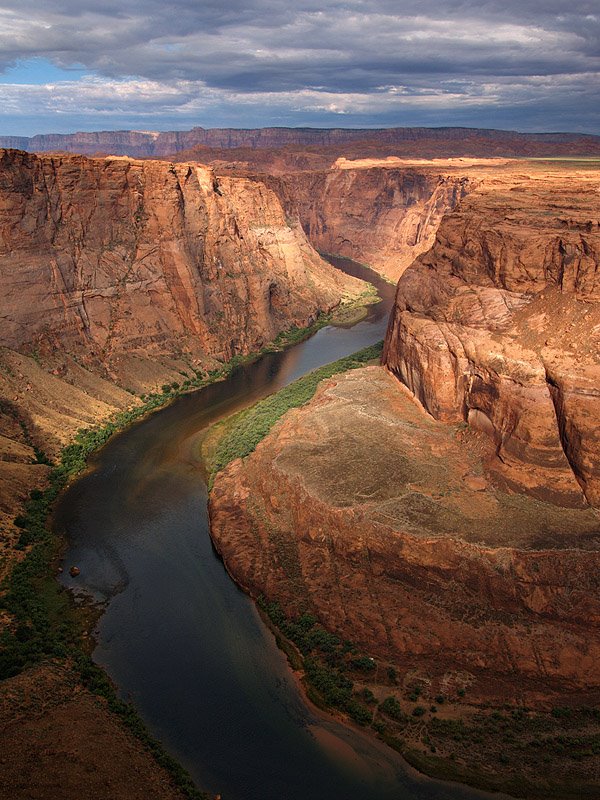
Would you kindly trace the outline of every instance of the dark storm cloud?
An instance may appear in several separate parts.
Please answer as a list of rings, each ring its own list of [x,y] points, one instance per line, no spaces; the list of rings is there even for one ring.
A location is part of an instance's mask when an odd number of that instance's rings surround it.
[[[163,3],[156,0],[94,3],[89,0],[44,0],[24,0],[0,5],[0,69],[34,56],[46,58],[61,66],[83,65],[96,76],[48,90],[43,87],[0,87],[5,116],[35,112],[105,116],[104,124],[122,118],[155,121],[161,128],[188,120],[210,125],[236,111],[239,124],[300,124],[315,117],[319,124],[338,124],[341,115],[348,124],[404,124],[406,117],[465,125],[466,119],[486,125],[596,130],[600,97],[600,8],[597,0],[508,0],[504,2],[406,2],[394,0],[327,2],[262,0],[220,2],[191,0]]]

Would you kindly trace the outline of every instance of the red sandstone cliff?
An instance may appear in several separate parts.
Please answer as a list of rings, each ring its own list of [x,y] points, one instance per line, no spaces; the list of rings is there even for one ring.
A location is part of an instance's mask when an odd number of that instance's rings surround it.
[[[293,173],[265,179],[281,199],[288,215],[299,219],[311,243],[319,250],[347,257],[366,264],[389,279],[396,281],[409,264],[432,245],[443,214],[454,208],[458,201],[479,182],[465,175],[466,170],[444,172],[428,166],[420,167],[375,165],[371,168],[352,168],[352,161],[346,167],[322,171]]]
[[[405,272],[399,283],[396,302],[386,338],[384,363],[402,380],[435,418],[451,422],[465,420],[492,438],[496,452],[488,467],[498,481],[541,497],[568,504],[600,503],[600,224],[600,181],[595,171],[572,175],[524,176],[485,182],[442,221],[434,246]]]
[[[486,442],[425,415],[407,394],[394,386],[394,379],[376,366],[343,374],[322,385],[316,397],[306,407],[289,412],[247,459],[235,461],[217,476],[210,499],[211,533],[232,575],[252,594],[278,600],[288,614],[315,613],[327,628],[356,643],[368,653],[393,662],[404,675],[411,670],[440,686],[459,670],[469,675],[470,699],[514,702],[599,697],[600,607],[598,524],[591,509],[565,509],[489,486],[481,476],[481,462],[487,454]]]
[[[314,612],[326,626],[401,668],[403,675],[413,670],[440,685],[458,670],[468,673],[477,700],[540,702],[560,697],[583,703],[598,696],[599,611],[597,511],[600,486],[600,373],[599,184],[597,172],[548,173],[534,168],[526,176],[518,168],[486,178],[442,220],[433,248],[418,258],[400,280],[385,345],[384,362],[429,412],[429,416],[389,374],[374,368],[346,374],[324,386],[310,404],[287,415],[247,459],[235,461],[216,477],[210,501],[212,535],[230,571],[250,592],[279,600],[287,613]]]
[[[299,226],[289,226],[276,195],[261,183],[240,178],[216,178],[211,169],[197,165],[123,159],[90,159],[74,156],[39,157],[15,151],[0,151],[0,290],[4,299],[0,335],[4,345],[29,352],[56,349],[74,354],[91,366],[104,368],[109,376],[127,387],[140,388],[158,382],[167,370],[186,368],[212,356],[226,358],[258,349],[287,327],[312,323],[319,312],[335,306],[345,292],[359,292],[361,283],[340,274],[316,255]]]

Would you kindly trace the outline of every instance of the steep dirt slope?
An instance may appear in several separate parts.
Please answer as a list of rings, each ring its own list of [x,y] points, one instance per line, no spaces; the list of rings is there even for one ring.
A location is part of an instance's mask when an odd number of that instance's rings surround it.
[[[484,183],[443,220],[433,248],[414,263],[401,278],[384,350],[384,362],[410,389],[436,419],[454,422],[464,420],[491,437],[496,451],[488,466],[497,481],[560,503],[597,505],[600,499],[600,277],[600,174],[592,170],[567,176],[559,174],[523,175]]]
[[[45,458],[55,459],[63,446],[69,442],[80,428],[87,428],[107,418],[114,412],[140,402],[136,397],[88,371],[69,358],[55,358],[56,367],[48,363],[44,369],[35,359],[3,347],[0,350],[0,577],[4,574],[16,556],[22,555],[22,551],[14,551],[14,546],[20,532],[13,524],[32,488],[43,488],[48,470]]]
[[[32,352],[58,348],[72,354],[127,388],[141,389],[159,383],[168,370],[197,367],[215,357],[223,359],[256,350],[293,325],[306,326],[321,312],[334,307],[346,292],[359,292],[361,283],[341,275],[317,256],[299,227],[289,227],[275,194],[259,182],[233,178],[217,179],[209,168],[193,165],[123,159],[88,159],[76,156],[38,157],[14,151],[0,152],[0,287],[4,300],[0,332],[4,345]]]

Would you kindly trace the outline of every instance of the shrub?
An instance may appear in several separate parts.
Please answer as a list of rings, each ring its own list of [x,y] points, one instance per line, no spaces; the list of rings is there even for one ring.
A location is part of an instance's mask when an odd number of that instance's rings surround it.
[[[379,710],[391,718],[400,721],[406,720],[406,716],[402,710],[400,704],[396,698],[390,695],[389,697],[385,698],[379,706]]]
[[[374,659],[370,657],[365,656],[361,656],[352,659],[350,663],[352,667],[356,670],[368,673],[376,670],[376,663]]]

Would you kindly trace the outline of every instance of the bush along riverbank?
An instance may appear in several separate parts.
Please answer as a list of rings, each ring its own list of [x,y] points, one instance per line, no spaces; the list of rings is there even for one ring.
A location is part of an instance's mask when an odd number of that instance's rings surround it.
[[[375,659],[360,651],[356,646],[325,629],[313,614],[304,613],[295,618],[288,618],[278,603],[261,596],[256,603],[293,669],[300,674],[308,698],[321,710],[339,712],[363,728],[370,728],[375,735],[402,755],[411,766],[432,777],[463,783],[488,791],[500,791],[515,797],[543,800],[584,800],[598,797],[598,777],[589,770],[594,758],[600,751],[600,709],[593,707],[574,708],[558,707],[544,713],[520,706],[506,706],[501,709],[469,705],[468,690],[460,680],[448,684],[444,692],[429,685],[425,677],[416,674],[402,675],[393,664]]]
[[[310,372],[269,397],[213,426],[207,438],[203,451],[206,466],[209,477],[209,488],[213,484],[216,474],[237,458],[243,458],[251,454],[258,444],[269,432],[273,426],[288,410],[302,406],[312,399],[320,382],[338,373],[359,368],[380,360],[383,342],[376,344]]]

